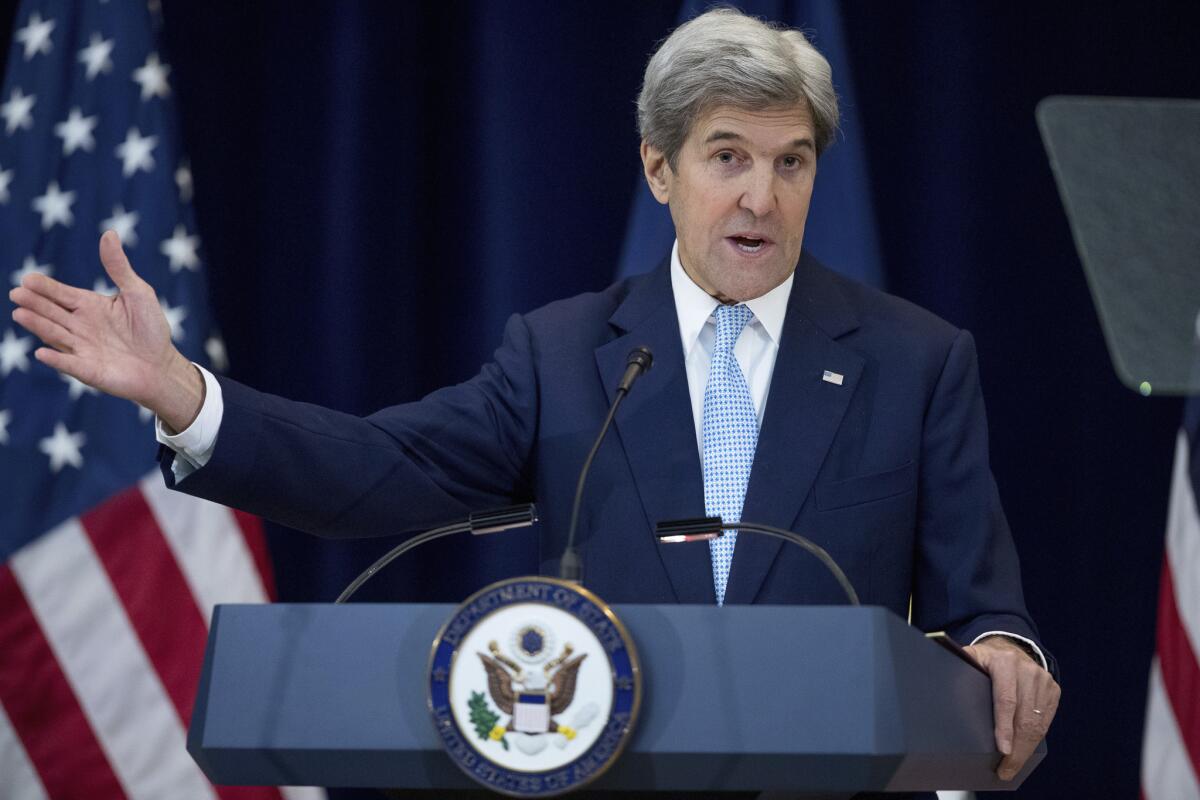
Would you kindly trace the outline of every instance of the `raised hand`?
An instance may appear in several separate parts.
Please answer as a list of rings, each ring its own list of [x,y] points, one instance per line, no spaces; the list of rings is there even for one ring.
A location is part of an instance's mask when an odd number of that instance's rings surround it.
[[[171,343],[170,328],[153,289],[134,272],[114,231],[106,231],[100,239],[100,260],[119,293],[110,297],[61,283],[37,272],[23,277],[21,285],[10,292],[10,299],[17,305],[12,318],[47,344],[34,352],[40,362],[109,394],[136,402],[155,412],[171,428],[179,430],[192,423],[203,400],[204,384],[201,375]]]

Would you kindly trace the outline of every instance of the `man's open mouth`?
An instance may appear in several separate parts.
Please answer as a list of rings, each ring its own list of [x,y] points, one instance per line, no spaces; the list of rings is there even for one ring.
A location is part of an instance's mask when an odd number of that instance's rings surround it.
[[[739,250],[748,253],[754,253],[758,252],[768,243],[765,239],[747,236],[732,236],[728,237]]]

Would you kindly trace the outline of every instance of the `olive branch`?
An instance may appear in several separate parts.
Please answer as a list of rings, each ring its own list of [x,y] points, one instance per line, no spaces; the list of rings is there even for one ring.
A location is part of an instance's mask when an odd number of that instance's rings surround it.
[[[492,731],[501,717],[490,708],[483,693],[479,692],[472,692],[469,699],[468,704],[470,711],[470,721],[481,739],[488,740]],[[509,746],[505,738],[501,737],[498,741],[508,751]]]

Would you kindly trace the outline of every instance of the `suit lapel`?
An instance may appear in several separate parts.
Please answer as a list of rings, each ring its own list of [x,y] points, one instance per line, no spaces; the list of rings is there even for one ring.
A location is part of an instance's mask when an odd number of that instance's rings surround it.
[[[802,256],[791,294],[742,515],[745,520],[789,529],[798,515],[837,432],[865,365],[861,356],[833,339],[858,326],[856,317],[826,271],[806,256]],[[751,603],[755,599],[783,542],[754,533],[738,537],[726,591],[726,603]],[[841,386],[822,380],[826,370],[843,375]]]
[[[629,295],[609,320],[622,334],[594,351],[605,393],[611,403],[616,387],[625,369],[629,351],[637,346],[649,346],[654,356],[652,368],[642,376],[619,408],[613,424],[626,454],[651,531],[657,522],[704,514],[703,483],[678,323],[668,269],[661,268],[632,286]],[[715,603],[709,550],[701,544],[656,545],[679,603]]]

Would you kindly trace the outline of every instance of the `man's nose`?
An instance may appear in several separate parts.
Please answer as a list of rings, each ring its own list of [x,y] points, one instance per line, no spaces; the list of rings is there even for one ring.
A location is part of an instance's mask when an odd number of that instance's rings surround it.
[[[746,180],[739,203],[740,207],[749,211],[756,217],[764,217],[775,209],[776,205],[775,184],[775,175],[773,170],[765,169],[753,169],[747,173]]]

